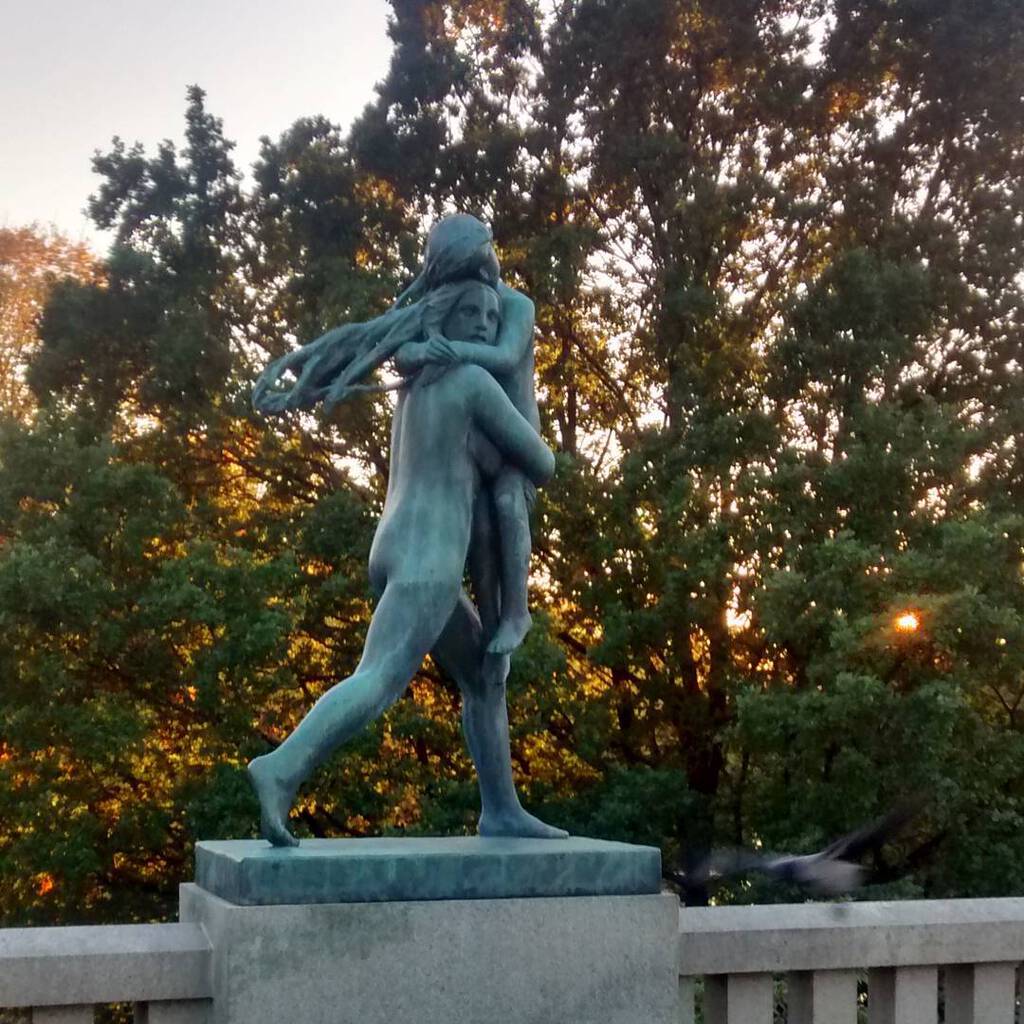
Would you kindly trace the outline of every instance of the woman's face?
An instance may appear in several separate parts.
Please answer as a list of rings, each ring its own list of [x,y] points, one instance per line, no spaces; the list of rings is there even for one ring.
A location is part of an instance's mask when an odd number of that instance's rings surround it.
[[[482,284],[472,284],[465,288],[442,324],[442,333],[449,340],[481,343],[490,345],[494,344],[499,324],[499,308],[498,299],[493,290]]]

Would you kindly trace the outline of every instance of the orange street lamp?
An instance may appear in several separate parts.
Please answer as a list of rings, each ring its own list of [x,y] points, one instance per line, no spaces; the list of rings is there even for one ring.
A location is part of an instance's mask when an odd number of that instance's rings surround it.
[[[917,630],[920,625],[920,620],[917,614],[913,612],[907,611],[896,617],[894,624],[896,629],[901,632],[912,632]]]

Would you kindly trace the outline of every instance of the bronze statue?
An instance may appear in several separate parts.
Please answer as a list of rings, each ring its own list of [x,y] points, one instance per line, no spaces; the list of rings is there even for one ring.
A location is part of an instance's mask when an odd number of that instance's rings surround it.
[[[278,749],[251,762],[249,771],[260,800],[262,834],[275,845],[296,844],[285,823],[297,789],[314,768],[400,695],[429,651],[461,687],[465,737],[478,772],[482,807],[478,830],[483,835],[559,838],[567,835],[522,810],[512,781],[505,688],[510,656],[530,626],[525,589],[530,549],[528,510],[534,491],[554,473],[554,457],[541,439],[533,382],[533,306],[529,299],[502,283],[489,229],[473,217],[459,215],[443,219],[430,231],[423,271],[386,314],[366,323],[343,325],[268,367],[254,389],[254,406],[266,413],[334,404],[373,386],[362,381],[389,358],[403,377],[394,414],[388,493],[370,554],[370,581],[379,597],[357,672],[328,691]],[[461,588],[467,557],[479,611]],[[290,388],[278,387],[284,372],[297,375]]]

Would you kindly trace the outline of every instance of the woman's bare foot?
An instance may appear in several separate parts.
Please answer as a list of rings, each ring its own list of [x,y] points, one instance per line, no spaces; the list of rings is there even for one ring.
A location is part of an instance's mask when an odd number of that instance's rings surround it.
[[[295,793],[277,777],[271,764],[271,755],[263,755],[252,760],[248,766],[248,775],[259,799],[261,811],[261,833],[272,845],[282,847],[299,845],[299,840],[288,830],[286,823]]]
[[[487,652],[491,654],[510,654],[519,647],[532,626],[532,618],[527,612],[520,615],[501,616],[495,634],[487,648]]]
[[[520,807],[513,810],[499,813],[489,812],[482,813],[478,825],[478,833],[482,836],[551,839],[568,839],[568,832],[546,824]]]

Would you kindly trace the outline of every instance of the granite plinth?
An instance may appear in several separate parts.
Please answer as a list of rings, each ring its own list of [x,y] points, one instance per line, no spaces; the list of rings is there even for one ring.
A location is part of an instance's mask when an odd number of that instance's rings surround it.
[[[671,894],[512,899],[237,906],[193,884],[181,887],[181,921],[200,924],[212,947],[211,978],[214,993],[210,1024],[455,1024],[672,1024],[677,1021],[679,900]]]
[[[659,849],[576,837],[554,840],[473,837],[303,840],[298,847],[276,848],[262,840],[206,841],[196,845],[196,884],[230,903],[243,906],[457,900],[657,894],[660,888],[661,862]]]

